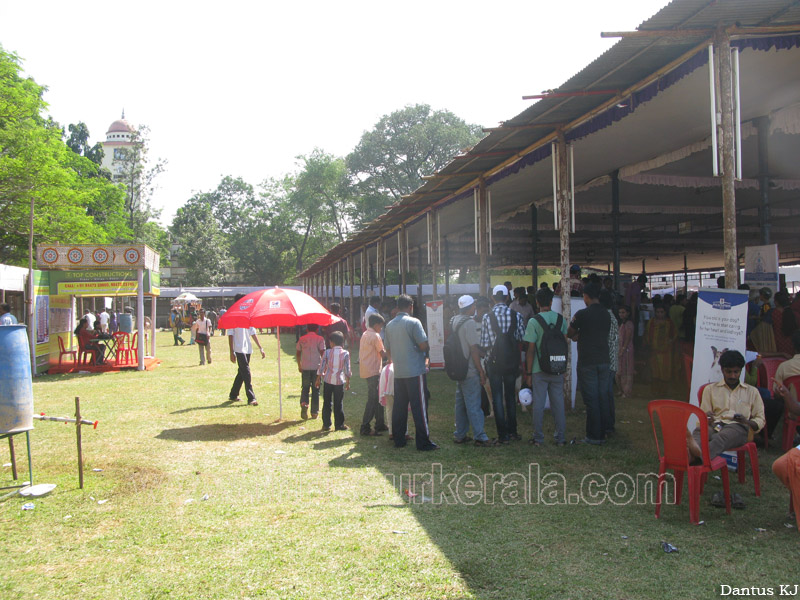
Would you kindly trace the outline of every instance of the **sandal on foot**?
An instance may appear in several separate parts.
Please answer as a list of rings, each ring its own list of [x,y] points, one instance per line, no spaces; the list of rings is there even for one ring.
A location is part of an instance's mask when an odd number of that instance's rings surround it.
[[[713,494],[710,502],[712,506],[719,508],[725,508],[726,504],[725,505],[725,500],[723,492],[718,491]]]
[[[464,444],[469,442],[472,441],[472,437],[466,436],[462,438],[453,439],[453,443],[458,444]]]
[[[488,439],[486,440],[475,440],[474,445],[477,447],[495,447],[500,444],[494,439]]]

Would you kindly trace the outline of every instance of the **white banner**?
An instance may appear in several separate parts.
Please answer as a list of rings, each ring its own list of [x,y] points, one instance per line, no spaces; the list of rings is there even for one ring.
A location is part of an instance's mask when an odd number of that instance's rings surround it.
[[[718,382],[722,379],[722,372],[718,362],[722,353],[728,350],[736,350],[745,356],[748,298],[748,291],[713,288],[701,288],[699,292],[691,386],[689,401],[695,405],[699,405],[697,394],[702,384]]]
[[[426,302],[426,309],[428,333],[430,365],[430,369],[444,369],[443,345],[444,346],[443,300],[434,301]]]
[[[751,290],[764,287],[768,287],[772,289],[773,295],[779,290],[779,261],[778,248],[777,244],[761,246],[749,246],[745,248],[745,267],[744,282],[748,284]]]
[[[576,396],[578,386],[577,375],[577,370],[578,354],[576,341],[571,341],[571,394],[570,405],[573,410],[575,408]],[[576,313],[586,307],[583,297],[570,297],[570,304],[571,314],[573,318]],[[552,303],[551,309],[557,313],[562,314],[562,302],[560,296],[554,296]],[[549,397],[546,404],[549,409]]]

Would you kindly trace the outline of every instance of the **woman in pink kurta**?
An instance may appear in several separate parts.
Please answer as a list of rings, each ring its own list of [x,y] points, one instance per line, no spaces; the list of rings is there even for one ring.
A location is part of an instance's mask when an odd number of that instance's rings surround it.
[[[629,308],[625,306],[619,309],[620,322],[618,335],[619,339],[618,370],[616,376],[617,384],[622,392],[622,397],[626,398],[630,397],[632,393],[634,369],[634,350],[633,343],[634,329]]]

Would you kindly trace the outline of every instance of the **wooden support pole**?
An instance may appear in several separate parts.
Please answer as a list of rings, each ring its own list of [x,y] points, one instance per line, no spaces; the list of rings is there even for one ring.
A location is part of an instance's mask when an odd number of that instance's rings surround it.
[[[563,132],[559,130],[557,140],[557,200],[559,216],[559,229],[560,251],[562,314],[565,321],[569,323],[571,319],[570,284],[570,239],[571,217],[571,204],[569,196],[569,180],[568,155],[566,141]],[[564,395],[565,401],[572,407],[571,376],[564,376]],[[567,352],[567,375],[571,374],[572,370],[571,352]]]
[[[15,446],[14,448],[13,436],[9,435],[8,439],[9,443],[10,458],[12,469],[12,477],[15,482],[18,478],[18,474],[16,465]]]
[[[83,489],[84,485],[83,464],[81,431],[82,419],[80,411],[80,398],[75,396],[75,409],[76,431],[78,462],[79,484],[79,488]]]
[[[479,295],[492,295],[488,293],[489,282],[488,267],[487,206],[487,193],[485,181],[482,177],[479,182],[478,204],[479,216],[478,230],[479,252]]]
[[[723,232],[725,276],[726,287],[733,289],[737,288],[739,279],[737,245],[735,185],[734,124],[731,67],[731,55],[730,38],[722,29],[716,37],[716,45],[718,58],[720,87],[719,92],[721,102],[722,172]]]
[[[366,245],[362,250],[360,258],[360,280],[361,290],[359,308],[359,323],[360,319],[361,312],[364,306],[366,295],[366,275],[365,271],[366,257]]]

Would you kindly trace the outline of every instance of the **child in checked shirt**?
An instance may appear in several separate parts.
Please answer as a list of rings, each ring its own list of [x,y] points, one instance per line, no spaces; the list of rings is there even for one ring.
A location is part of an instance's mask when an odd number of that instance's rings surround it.
[[[331,425],[331,402],[333,405],[333,413],[335,430],[349,430],[348,426],[344,424],[343,399],[343,392],[350,389],[351,366],[349,352],[343,349],[344,335],[338,331],[334,331],[329,337],[332,348],[325,351],[321,364],[317,372],[316,388],[324,380],[322,418],[323,422],[322,431],[330,431]]]

